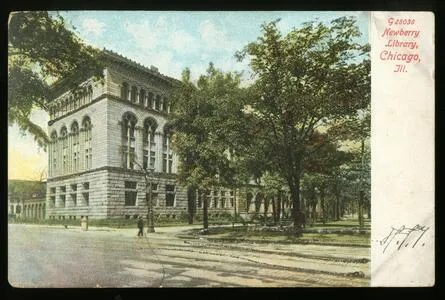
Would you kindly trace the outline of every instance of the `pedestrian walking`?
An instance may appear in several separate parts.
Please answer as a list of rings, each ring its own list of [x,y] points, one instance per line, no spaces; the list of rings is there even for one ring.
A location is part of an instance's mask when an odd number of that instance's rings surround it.
[[[139,215],[137,225],[139,230],[137,236],[139,237],[143,237],[143,231],[144,223],[141,215],[140,217]]]

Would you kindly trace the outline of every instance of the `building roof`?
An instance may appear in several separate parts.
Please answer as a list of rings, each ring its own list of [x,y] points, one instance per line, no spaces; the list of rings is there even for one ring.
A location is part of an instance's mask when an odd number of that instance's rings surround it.
[[[46,196],[46,182],[37,181],[23,180],[8,180],[8,195],[14,198],[17,197],[38,198]]]
[[[130,67],[154,77],[160,79],[164,81],[168,84],[177,84],[181,82],[174,78],[165,75],[159,72],[158,68],[152,65],[153,66],[148,67],[121,55],[111,50],[103,48],[102,53],[103,57],[101,60],[105,68],[109,62],[113,62],[121,64]],[[53,83],[51,89],[56,94],[67,85],[73,83],[73,78],[79,78],[85,76],[84,71],[80,70],[71,76],[73,77],[67,78],[63,78]],[[85,79],[84,77],[80,80]]]

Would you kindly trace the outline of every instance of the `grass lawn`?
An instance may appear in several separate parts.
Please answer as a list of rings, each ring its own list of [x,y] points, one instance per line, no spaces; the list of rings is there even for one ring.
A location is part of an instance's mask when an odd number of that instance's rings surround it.
[[[206,238],[214,240],[219,240],[229,242],[245,241],[250,242],[265,242],[288,243],[318,244],[327,245],[349,246],[368,247],[370,246],[370,233],[354,234],[322,233],[304,233],[302,237],[295,237],[292,232],[286,231],[274,231],[269,228],[263,228],[251,226],[239,226],[237,227],[210,227]],[[200,229],[194,229],[186,232],[182,237],[187,237],[191,238],[200,235]]]

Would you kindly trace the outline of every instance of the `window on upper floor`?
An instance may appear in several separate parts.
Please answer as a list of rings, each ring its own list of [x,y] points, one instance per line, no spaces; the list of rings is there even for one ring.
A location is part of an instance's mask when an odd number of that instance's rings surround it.
[[[125,168],[134,169],[135,157],[135,128],[137,121],[136,116],[130,112],[126,112],[123,116],[122,121],[122,141],[123,167]]]
[[[136,86],[132,86],[131,91],[131,102],[135,103],[137,102],[138,90]]]
[[[143,89],[141,89],[139,95],[139,104],[143,106],[144,106],[146,95],[146,91]]]
[[[129,87],[128,83],[124,82],[123,83],[121,89],[121,96],[122,100],[128,100],[129,91]]]
[[[88,116],[84,117],[84,118],[82,123],[84,132],[84,138],[85,136],[84,143],[84,151],[85,160],[84,158],[85,169],[87,170],[92,168],[92,127],[90,118]]]

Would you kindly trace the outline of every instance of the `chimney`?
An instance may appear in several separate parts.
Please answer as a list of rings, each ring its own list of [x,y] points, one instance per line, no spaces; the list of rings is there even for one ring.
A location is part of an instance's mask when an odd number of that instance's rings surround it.
[[[152,71],[158,73],[159,72],[157,67],[156,67],[152,65],[150,67],[151,72]]]

